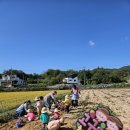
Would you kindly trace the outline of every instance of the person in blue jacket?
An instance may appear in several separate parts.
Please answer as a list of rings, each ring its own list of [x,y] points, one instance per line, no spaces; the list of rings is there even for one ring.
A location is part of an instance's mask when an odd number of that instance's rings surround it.
[[[27,101],[22,104],[16,109],[16,114],[20,117],[24,117],[22,116],[26,115],[27,109],[28,111],[29,106],[31,103],[31,101],[29,100]]]

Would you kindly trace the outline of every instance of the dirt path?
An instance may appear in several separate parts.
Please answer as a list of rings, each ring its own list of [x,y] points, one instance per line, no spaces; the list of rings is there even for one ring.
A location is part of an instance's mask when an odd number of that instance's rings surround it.
[[[97,103],[101,103],[106,106],[108,106],[113,110],[123,123],[124,127],[124,130],[130,130],[130,89],[100,89],[96,90],[92,89],[94,90],[84,90],[81,92],[82,97],[80,99],[81,101],[84,100],[88,101],[88,105],[87,108],[89,108],[93,107],[93,105]],[[72,110],[70,114],[64,114],[65,119],[65,123],[64,126],[62,126],[61,130],[73,130],[74,126],[75,128],[75,123],[76,119],[80,116],[82,111],[82,107],[80,106],[76,109]],[[25,126],[19,129],[20,130],[41,130],[41,124],[39,120],[29,123],[27,122]],[[16,130],[15,125],[16,121],[14,120],[10,122],[1,127],[0,126],[0,130]]]

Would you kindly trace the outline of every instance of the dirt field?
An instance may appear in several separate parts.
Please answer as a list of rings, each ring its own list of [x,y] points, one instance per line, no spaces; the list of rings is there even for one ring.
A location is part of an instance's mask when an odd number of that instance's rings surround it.
[[[130,89],[99,89],[97,90],[83,90],[82,93],[82,98],[81,96],[80,100],[88,100],[88,104],[87,108],[91,108],[95,103],[101,103],[105,105],[110,107],[116,114],[118,118],[122,121],[124,126],[124,130],[130,130]],[[79,109],[72,110],[70,114],[66,114],[64,115],[65,119],[65,124],[66,125],[62,126],[61,130],[73,130],[75,125],[75,121],[80,114],[80,110],[82,109],[82,106],[81,106],[77,108]],[[26,123],[26,125],[20,129],[18,130],[41,130],[41,124],[38,120],[31,123]],[[15,125],[15,120],[12,121],[8,123],[3,126],[0,127],[1,130],[16,130]]]
[[[107,89],[103,90],[105,89],[102,89],[98,90],[86,90],[82,91],[82,95],[86,95],[81,98],[84,99],[85,99],[86,96],[90,97],[89,98],[89,107],[92,102],[92,104],[97,103],[101,103],[105,105],[110,107],[116,114],[117,116],[122,122],[124,126],[124,130],[130,130],[130,89]]]

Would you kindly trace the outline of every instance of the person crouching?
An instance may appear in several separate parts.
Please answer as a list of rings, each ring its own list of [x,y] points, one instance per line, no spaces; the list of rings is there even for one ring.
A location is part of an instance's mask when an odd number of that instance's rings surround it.
[[[55,120],[61,119],[60,118],[61,116],[60,111],[61,110],[59,110],[56,108],[55,107],[53,115],[50,117],[50,121]]]
[[[59,130],[62,123],[64,123],[64,119],[62,118],[58,120],[54,120],[49,122],[47,127],[48,127],[49,130]]]
[[[29,122],[34,121],[35,117],[35,115],[31,109],[28,109],[27,111],[27,115],[23,116],[26,117],[27,117]]]
[[[24,117],[25,114],[26,116],[27,111],[31,104],[31,101],[29,100],[27,101],[22,104],[16,109],[16,113],[18,116],[19,117]]]
[[[71,102],[68,94],[67,96],[66,94],[65,99],[66,100],[62,101],[64,108],[64,109],[68,114],[69,112],[69,110]]]

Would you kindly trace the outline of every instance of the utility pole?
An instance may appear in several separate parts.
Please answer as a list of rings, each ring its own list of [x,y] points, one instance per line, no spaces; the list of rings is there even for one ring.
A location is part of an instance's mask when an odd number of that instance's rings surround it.
[[[11,86],[13,86],[12,79],[12,66],[11,68],[11,74],[10,78],[11,82]]]

